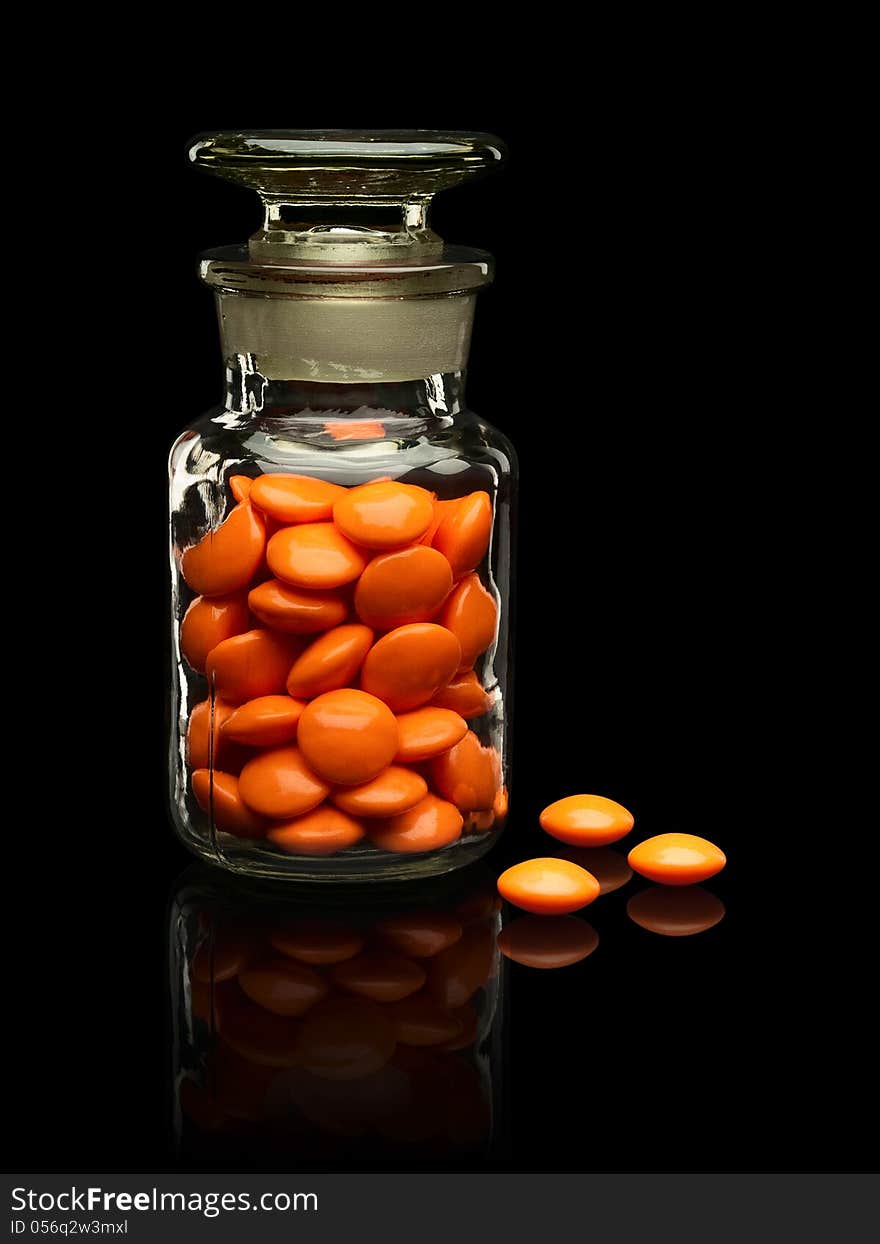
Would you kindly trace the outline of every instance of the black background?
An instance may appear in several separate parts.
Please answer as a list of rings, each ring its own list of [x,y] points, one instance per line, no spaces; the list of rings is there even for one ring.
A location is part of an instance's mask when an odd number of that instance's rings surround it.
[[[706,935],[677,941],[654,937],[628,922],[620,893],[593,909],[601,947],[586,963],[553,974],[511,968],[507,1084],[510,1170],[866,1170],[871,1159],[848,1120],[867,1093],[866,952],[843,932],[855,862],[836,846],[853,814],[817,792],[829,765],[814,766],[790,723],[790,650],[798,629],[783,613],[789,569],[804,557],[810,513],[792,516],[781,496],[778,389],[762,379],[776,229],[766,174],[774,159],[744,98],[711,91],[711,67],[687,77],[623,65],[581,93],[575,66],[536,78],[511,69],[450,94],[328,85],[299,62],[286,83],[255,72],[243,90],[183,59],[158,65],[149,93],[117,71],[100,109],[101,157],[81,156],[78,278],[60,296],[85,341],[54,460],[59,471],[86,461],[76,486],[78,521],[56,581],[68,627],[48,648],[58,696],[72,696],[56,736],[60,758],[42,776],[51,847],[28,856],[37,878],[9,897],[21,930],[6,1021],[17,1037],[4,1108],[14,1170],[170,1170],[165,915],[171,883],[189,861],[168,826],[164,796],[165,454],[178,431],[220,397],[220,360],[212,300],[194,276],[197,252],[248,237],[259,221],[255,197],[193,173],[183,154],[190,134],[216,128],[337,126],[483,129],[501,135],[512,155],[504,174],[440,198],[433,225],[448,240],[489,248],[498,260],[497,284],[480,298],[468,384],[469,405],[510,435],[521,454],[513,817],[493,867],[545,850],[535,819],[545,803],[575,789],[605,792],[631,808],[641,837],[677,828],[709,837],[728,852],[729,868],[709,887],[726,901],[727,919]],[[46,405],[58,405],[58,387],[38,378]]]

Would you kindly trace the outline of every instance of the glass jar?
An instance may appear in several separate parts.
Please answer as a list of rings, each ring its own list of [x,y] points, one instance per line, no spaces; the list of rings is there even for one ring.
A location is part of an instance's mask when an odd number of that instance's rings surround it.
[[[177,1157],[191,1162],[270,1169],[289,1161],[387,1167],[394,1163],[459,1163],[498,1156],[503,1140],[503,957],[499,954],[500,903],[491,880],[479,869],[406,887],[406,900],[363,888],[315,889],[269,883],[232,883],[213,870],[195,864],[177,883],[171,900],[169,938],[172,1004],[172,1126]]]
[[[264,204],[264,224],[245,247],[223,248],[201,258],[201,277],[216,293],[226,374],[225,401],[184,430],[170,456],[173,681],[171,799],[175,826],[189,849],[238,873],[323,880],[401,878],[449,871],[487,852],[505,821],[509,780],[511,518],[516,464],[508,439],[466,408],[463,385],[476,292],[492,278],[486,253],[445,246],[427,225],[431,194],[498,165],[504,149],[491,135],[306,132],[211,134],[194,142],[189,155],[198,167],[257,190]]]

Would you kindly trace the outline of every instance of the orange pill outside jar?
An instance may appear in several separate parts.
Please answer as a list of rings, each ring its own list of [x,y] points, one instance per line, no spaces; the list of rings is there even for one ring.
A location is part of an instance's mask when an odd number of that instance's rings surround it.
[[[602,796],[585,794],[577,794],[558,800],[544,809],[540,816],[540,824],[545,831],[562,842],[577,846],[591,847],[604,845],[619,840],[631,831],[635,819],[622,805]]]
[[[560,915],[581,909],[594,901],[601,891],[597,880],[585,870],[565,860],[546,857],[524,861],[504,871],[497,881],[498,891],[505,900],[522,909],[540,915]]]
[[[707,840],[694,835],[679,833],[668,833],[653,837],[639,844],[629,852],[628,863],[634,871],[647,878],[664,885],[680,886],[701,882],[721,871],[726,864],[726,857],[720,849]]]

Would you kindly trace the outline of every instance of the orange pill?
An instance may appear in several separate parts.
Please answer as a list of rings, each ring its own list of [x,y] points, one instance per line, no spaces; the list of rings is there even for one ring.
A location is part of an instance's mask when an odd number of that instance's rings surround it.
[[[204,673],[207,654],[222,641],[248,630],[250,626],[250,613],[246,597],[242,594],[208,597],[198,596],[189,606],[182,621],[180,631],[180,649],[192,668]]]
[[[266,630],[255,629],[222,641],[208,655],[206,662],[206,673],[210,683],[213,678],[217,695],[237,705],[263,696],[283,693],[289,670],[302,649],[302,644],[293,637],[278,635]]]
[[[309,811],[320,803],[329,792],[330,786],[310,769],[299,748],[292,746],[269,749],[258,755],[243,767],[239,780],[241,797],[250,809],[263,815],[279,819],[293,818]]]
[[[453,748],[432,760],[429,769],[431,783],[437,792],[463,811],[491,810],[501,785],[501,768],[499,755],[494,748],[483,746],[474,732],[469,731]]]
[[[498,891],[504,899],[516,906],[539,915],[561,915],[580,909],[593,902],[600,892],[599,884],[593,875],[569,861],[547,857],[528,860],[513,866],[502,873],[497,882]]]
[[[376,1002],[385,1003],[398,1001],[420,990],[425,983],[426,975],[424,968],[403,956],[391,953],[367,951],[332,968],[330,973],[332,981],[341,989]]]
[[[351,815],[365,817],[388,817],[404,812],[419,802],[427,793],[427,784],[424,778],[412,770],[392,764],[367,783],[337,790],[331,797],[334,804]]]
[[[295,587],[273,578],[252,589],[248,597],[249,609],[265,626],[287,633],[304,635],[326,630],[343,622],[348,614],[348,604],[338,593],[314,591]]]
[[[457,713],[467,721],[485,714],[490,709],[492,702],[491,696],[483,688],[473,670],[458,672],[450,682],[432,697],[431,706],[447,709]]]
[[[331,523],[316,522],[283,528],[272,536],[268,543],[266,556],[269,567],[276,577],[295,586],[314,589],[331,589],[340,587],[358,578],[367,564],[367,557]]]
[[[467,575],[457,584],[444,604],[438,621],[457,637],[461,646],[461,668],[471,668],[478,656],[487,650],[494,641],[497,627],[498,611],[495,599],[481,583],[478,575],[472,573]]]
[[[599,883],[601,894],[612,892],[620,888],[631,880],[633,873],[622,854],[607,847],[597,847],[585,848],[572,847],[556,852],[557,857],[566,859],[593,874]]]
[[[386,851],[409,854],[438,850],[460,839],[464,819],[458,809],[451,804],[429,793],[417,804],[406,812],[394,817],[368,825],[368,832],[374,845]]]
[[[224,724],[233,711],[233,707],[216,698],[214,705],[213,738],[213,759],[210,753],[211,706],[209,699],[194,705],[190,715],[187,731],[187,759],[191,768],[198,769],[212,767],[231,773],[237,773],[248,758],[247,754],[222,734]]]
[[[452,570],[443,555],[428,547],[418,545],[374,557],[358,580],[354,600],[356,612],[366,624],[381,630],[387,630],[411,623],[427,621],[435,616],[452,588]]]
[[[639,844],[629,852],[628,863],[634,871],[660,884],[677,886],[698,883],[720,872],[726,864],[726,857],[719,848],[707,840],[694,835],[679,833],[668,833],[653,837]]]
[[[393,481],[369,483],[348,491],[333,507],[334,522],[343,534],[356,543],[370,549],[388,549],[410,544],[424,534],[432,520],[434,511],[432,494],[422,488]]]
[[[488,550],[492,523],[492,501],[486,492],[478,491],[459,499],[445,509],[433,540],[433,547],[443,554],[450,563],[455,578],[474,570],[482,560]]]
[[[358,785],[371,780],[391,763],[398,748],[398,728],[394,715],[382,701],[358,689],[341,689],[320,695],[307,706],[298,724],[298,742],[307,761],[326,781],[343,785]]]
[[[336,921],[317,918],[313,919],[302,919],[287,922],[269,935],[269,943],[281,953],[302,962],[321,965],[337,963],[354,956],[363,949],[365,942],[363,935],[354,927]]]
[[[261,747],[274,747],[291,741],[296,737],[297,724],[306,704],[285,695],[267,695],[252,700],[238,707],[228,714],[221,726],[223,737],[245,745]]]
[[[279,522],[285,524],[318,522],[331,519],[334,503],[346,494],[346,489],[333,483],[301,475],[277,473],[260,475],[253,483],[250,494],[250,501],[267,515]]]
[[[243,475],[233,475],[228,478],[228,484],[231,492],[236,502],[240,502],[248,500],[253,481],[250,477]]]
[[[649,888],[631,897],[627,904],[627,914],[635,923],[652,932],[667,936],[677,937],[694,935],[715,926],[725,917],[725,907],[717,897],[699,886],[691,886],[672,889],[661,886]]]
[[[397,713],[424,705],[440,688],[448,683],[460,666],[461,650],[458,639],[443,627],[430,623],[418,623],[397,628],[380,639],[368,653],[362,668],[361,683],[364,690],[384,701]]]
[[[461,939],[463,931],[461,923],[450,913],[438,909],[403,913],[386,918],[375,925],[374,930],[377,936],[402,954],[419,959],[432,957]]]
[[[396,1039],[400,1044],[417,1047],[427,1047],[440,1045],[453,1040],[461,1034],[464,1024],[454,1013],[442,1007],[424,992],[387,1005],[386,1012],[394,1027]]]
[[[579,794],[563,798],[547,806],[540,815],[540,824],[545,831],[558,840],[577,846],[600,846],[616,841],[628,834],[633,827],[634,819],[631,813],[620,804],[603,796],[584,794]]]
[[[313,1075],[332,1080],[358,1080],[376,1072],[387,1063],[393,1054],[396,1042],[393,1025],[381,1006],[363,997],[331,997],[314,1007],[303,1020],[299,1045],[303,1064]]]
[[[312,641],[291,668],[286,684],[289,695],[310,699],[326,692],[344,687],[354,680],[374,640],[374,633],[369,627],[358,624],[345,624],[334,628]]]
[[[214,825],[219,829],[240,838],[255,839],[264,837],[267,823],[243,802],[240,792],[239,777],[218,771],[201,768],[192,773],[192,789],[197,802],[202,810],[212,816]]]
[[[250,999],[264,1009],[280,1016],[297,1017],[302,1015],[329,993],[329,985],[313,968],[278,955],[253,964],[238,973],[239,986]]]
[[[399,747],[396,759],[398,763],[412,763],[429,759],[447,751],[462,739],[468,732],[467,722],[457,713],[446,709],[428,707],[401,714],[397,719],[399,734]]]
[[[353,847],[365,837],[365,831],[360,822],[336,808],[325,804],[303,815],[272,827],[267,834],[267,839],[289,853],[317,856],[331,855]]]
[[[385,431],[383,422],[372,420],[358,420],[350,419],[339,421],[325,421],[323,425],[324,432],[337,441],[380,439],[384,437]]]
[[[495,939],[490,928],[483,924],[465,929],[462,939],[429,960],[427,992],[441,1005],[449,1009],[456,1010],[463,1007],[478,989],[487,985],[493,970],[495,961]]]
[[[431,522],[423,535],[419,539],[419,544],[432,546],[434,537],[438,528],[446,513],[457,505],[457,501],[439,500],[435,498],[433,501],[433,514]]]
[[[552,969],[571,965],[588,957],[598,946],[599,938],[593,926],[573,916],[528,916],[520,917],[507,924],[498,938],[498,946],[505,956],[523,965],[543,969]]]
[[[266,543],[265,523],[262,515],[246,501],[236,505],[217,529],[208,533],[195,545],[187,549],[182,555],[181,568],[184,579],[193,591],[205,596],[224,595],[244,589],[261,566]]]

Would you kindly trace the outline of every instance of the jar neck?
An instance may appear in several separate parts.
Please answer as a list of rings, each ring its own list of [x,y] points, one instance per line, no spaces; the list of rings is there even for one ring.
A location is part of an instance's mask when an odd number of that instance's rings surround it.
[[[465,371],[438,373],[421,378],[397,381],[349,383],[270,379],[258,372],[252,355],[237,355],[226,362],[225,408],[237,415],[255,415],[337,427],[339,439],[369,438],[369,424],[382,424],[385,428],[395,420],[440,418],[457,414],[464,406]]]

